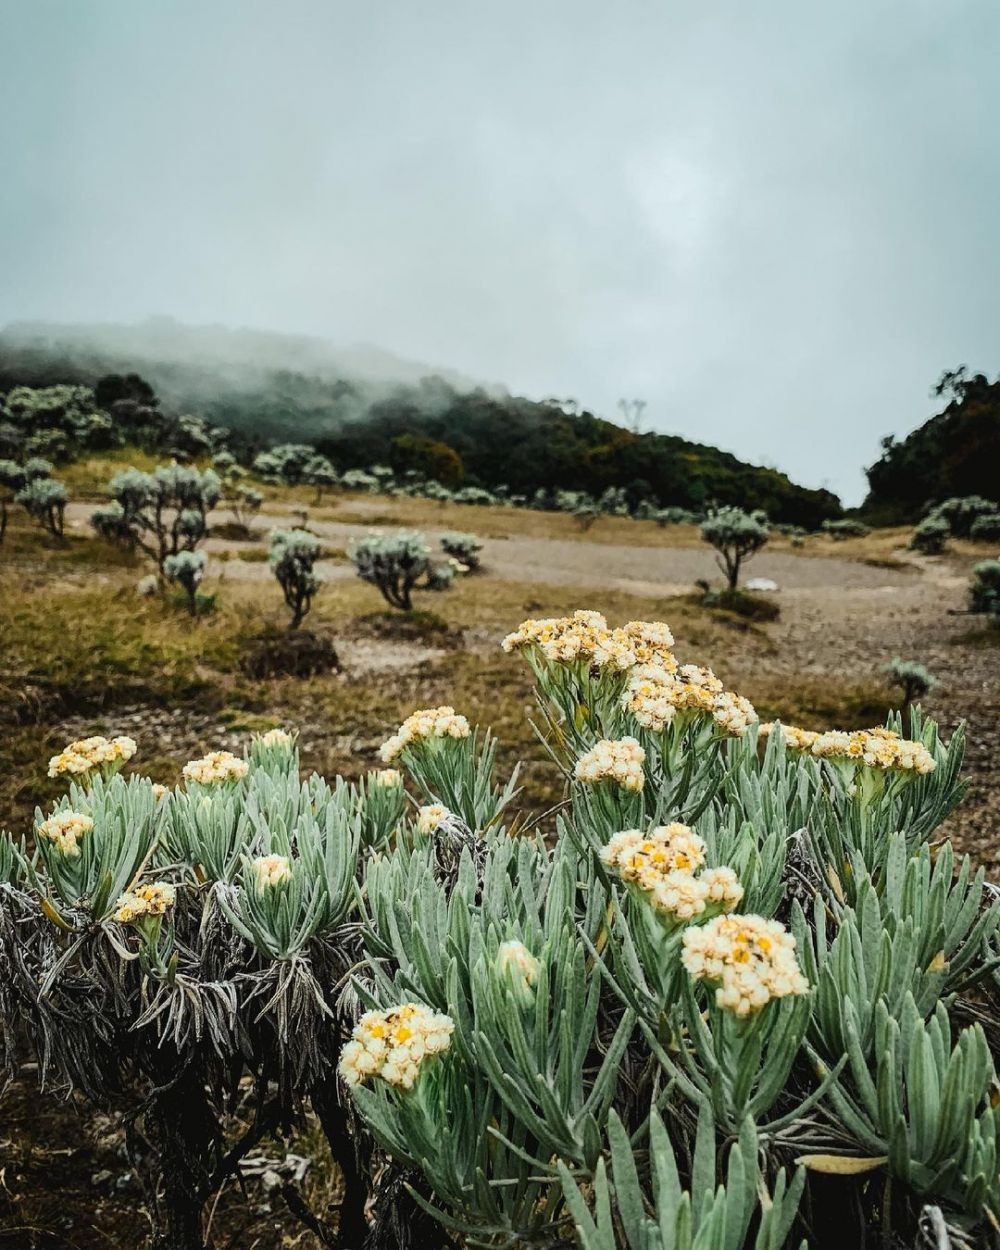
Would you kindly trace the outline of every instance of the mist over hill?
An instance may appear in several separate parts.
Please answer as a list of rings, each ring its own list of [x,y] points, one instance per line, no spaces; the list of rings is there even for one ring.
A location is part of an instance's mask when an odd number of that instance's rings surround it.
[[[522,494],[563,489],[600,493],[610,487],[626,489],[633,504],[643,498],[697,509],[716,502],[764,509],[776,520],[811,526],[840,513],[840,501],[829,491],[805,489],[774,468],[750,465],[727,452],[674,435],[635,432],[563,401],[535,401],[368,346],[343,348],[315,338],[217,326],[187,326],[168,318],[153,318],[134,325],[62,325],[17,322],[0,333],[0,393],[18,385],[41,386],[69,383],[92,386],[109,374],[140,374],[154,389],[164,410],[193,414],[232,431],[235,442],[250,450],[278,442],[313,443],[341,468],[400,462],[400,440],[417,436],[458,455],[457,480],[490,488],[502,485]]]

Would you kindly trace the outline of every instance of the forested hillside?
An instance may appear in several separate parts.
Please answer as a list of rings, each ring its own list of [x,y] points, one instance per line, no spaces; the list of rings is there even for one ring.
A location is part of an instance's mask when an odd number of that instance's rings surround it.
[[[340,352],[316,340],[208,327],[200,330],[157,318],[138,327],[11,327],[0,336],[0,394],[19,386],[81,385],[96,388],[97,403],[120,397],[113,378],[138,373],[157,397],[160,413],[193,415],[230,431],[229,447],[246,456],[276,442],[312,443],[341,470],[388,463],[398,472],[414,471],[450,486],[506,487],[529,497],[539,490],[585,491],[597,495],[610,487],[625,489],[631,507],[644,500],[696,509],[715,503],[765,509],[774,520],[812,528],[841,512],[839,501],[830,491],[803,488],[775,469],[750,465],[723,451],[672,435],[633,432],[567,403],[533,401],[473,384],[454,374],[420,376],[421,366],[369,348]]]
[[[870,489],[863,511],[878,523],[894,523],[915,520],[928,505],[950,497],[979,496],[996,501],[1000,487],[1000,378],[990,382],[983,373],[970,374],[965,365],[944,373],[935,388],[935,394],[948,400],[945,408],[902,440],[884,438],[882,458],[867,470]]]

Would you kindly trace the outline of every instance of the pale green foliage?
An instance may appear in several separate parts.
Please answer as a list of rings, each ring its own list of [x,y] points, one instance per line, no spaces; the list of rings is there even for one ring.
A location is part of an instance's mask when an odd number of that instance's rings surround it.
[[[449,532],[441,535],[440,542],[445,554],[471,569],[478,569],[480,565],[480,556],[483,546],[482,541],[474,534],[462,532]]]
[[[947,540],[951,533],[951,529],[948,520],[942,516],[932,514],[919,523],[915,528],[911,536],[909,545],[911,549],[919,551],[924,554],[936,555],[943,552]]]
[[[870,533],[870,528],[862,522],[854,518],[844,518],[840,519],[827,519],[822,522],[822,530],[835,540],[842,540],[855,537],[863,537]]]
[[[253,471],[268,481],[292,485],[307,480],[305,476],[306,466],[315,458],[315,449],[309,444],[281,444],[257,455],[253,463]]]
[[[761,513],[750,514],[738,508],[726,507],[711,513],[702,523],[701,532],[702,538],[717,550],[716,560],[726,577],[729,588],[733,589],[737,586],[742,565],[765,545],[769,537],[769,530],[766,517]]]
[[[969,606],[972,613],[986,613],[991,619],[1000,620],[1000,560],[985,560],[974,565],[972,580],[969,590]]]
[[[832,1217],[850,1246],[878,1227],[888,1245],[913,1227],[925,1202],[938,1208],[945,1235],[977,1244],[1000,1215],[994,997],[1000,915],[984,877],[934,832],[960,800],[961,730],[946,745],[917,713],[910,732],[926,749],[923,772],[795,749],[776,728],[763,746],[754,720],[716,720],[713,701],[683,703],[656,729],[626,699],[632,664],[619,650],[555,658],[518,641],[536,676],[539,735],[566,779],[562,803],[534,819],[516,808],[517,770],[500,768],[495,740],[445,707],[412,718],[381,752],[401,773],[370,773],[361,784],[300,777],[295,737],[279,733],[250,743],[245,764],[228,757],[224,780],[190,780],[160,799],[140,777],[73,786],[56,808],[93,815],[76,858],[37,838],[33,852],[0,838],[0,1006],[10,1067],[33,1048],[52,1078],[126,1114],[155,1105],[159,1148],[198,1160],[213,1182],[171,1192],[199,1212],[226,1176],[214,1170],[221,1143],[199,1137],[178,1113],[187,1104],[215,1123],[241,1079],[256,1123],[291,1124],[311,1104],[346,1176],[344,1218],[357,1220],[349,1244],[364,1245],[366,1208],[385,1220],[386,1193],[431,1213],[469,1247],[605,1250],[786,1250]],[[728,867],[744,893],[682,914],[671,900],[675,879],[643,884],[607,852],[611,837],[679,822],[707,872]],[[777,934],[797,962],[791,981],[765,981],[743,1014],[686,955],[733,906],[732,967],[753,931]],[[446,1017],[447,1032],[402,1070],[385,1056],[415,1035],[387,1022],[406,1005]],[[174,887],[177,902],[143,927],[113,919],[117,894],[158,880]],[[357,1131],[388,1153],[372,1167],[394,1181],[370,1193],[337,1110],[349,1097]],[[581,755],[623,737],[637,773],[575,772]],[[369,1066],[349,1067],[346,1040],[365,1011],[383,1012],[378,1052],[352,1044]],[[834,1202],[813,1170],[846,1170]],[[669,666],[665,630],[640,635]],[[614,638],[589,617],[586,628],[603,645]],[[418,1210],[400,1206],[399,1220],[414,1224]],[[337,1089],[337,1056],[351,1087]]]
[[[155,561],[159,574],[164,577],[166,559],[183,551],[193,551],[207,534],[207,514],[220,499],[222,486],[219,476],[211,469],[201,471],[174,463],[167,466],[158,466],[151,474],[130,468],[114,476],[109,486],[112,501],[121,509],[121,515],[112,516],[107,509],[99,510],[98,519],[91,522],[103,535],[113,529],[115,537],[126,537]]]
[[[28,513],[57,538],[63,538],[65,508],[69,498],[65,484],[53,478],[37,476],[30,477],[15,497],[15,502],[21,504]]]
[[[886,671],[890,685],[902,689],[905,704],[909,704],[915,700],[924,697],[937,687],[938,681],[925,666],[916,661],[906,660],[895,657],[887,667]]]
[[[412,609],[412,591],[430,570],[430,550],[423,535],[416,532],[401,531],[394,534],[373,534],[353,544],[347,552],[360,578],[376,586],[390,605],[406,611]]]
[[[980,496],[951,497],[936,506],[928,516],[945,522],[950,532],[957,537],[969,537],[975,521],[981,517],[995,515],[998,511],[997,502],[986,499]]]
[[[1000,542],[1000,510],[980,515],[973,521],[969,531],[969,537],[975,542]]]
[[[193,616],[197,609],[197,591],[204,575],[207,558],[203,551],[183,550],[175,554],[168,555],[164,560],[163,571],[168,580],[175,582],[181,587],[186,596],[189,610]]]
[[[321,555],[321,544],[314,534],[302,529],[277,530],[272,533],[269,555],[269,563],[282,589],[286,603],[292,615],[290,628],[297,628],[307,614],[321,582],[313,567]]]

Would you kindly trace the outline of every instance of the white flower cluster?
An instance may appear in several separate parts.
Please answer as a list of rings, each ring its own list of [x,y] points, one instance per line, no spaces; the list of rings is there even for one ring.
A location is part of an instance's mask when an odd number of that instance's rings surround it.
[[[512,939],[502,943],[498,949],[496,962],[498,973],[522,995],[534,987],[539,974],[539,962],[520,940]]]
[[[610,629],[604,616],[597,612],[578,610],[569,617],[525,620],[516,631],[504,638],[502,646],[507,653],[532,646],[546,659],[558,663],[585,663],[593,667],[623,671],[644,663],[656,663],[669,670],[677,667],[671,651],[674,640],[669,627],[661,622],[632,621],[620,628]]]
[[[273,888],[291,879],[292,874],[288,858],[280,855],[271,855],[258,858],[252,861],[251,867],[258,885],[262,889]]]
[[[393,768],[385,768],[387,769],[373,770],[369,775],[371,784],[384,788],[393,788],[401,786],[403,782],[402,774],[397,770]]]
[[[184,765],[182,775],[187,781],[205,785],[237,781],[246,776],[250,768],[246,761],[226,751],[215,751]]]
[[[703,925],[686,929],[683,936],[682,964],[691,977],[716,984],[716,1005],[741,1017],[749,1016],[774,999],[808,992],[809,986],[797,963],[794,938],[779,922],[754,915],[718,916]]]
[[[925,775],[935,770],[936,764],[930,752],[922,743],[905,739],[893,731],[879,727],[869,730],[815,732],[781,724],[781,730],[786,746],[790,749],[837,761],[851,762],[876,769],[889,769]],[[775,722],[762,726],[759,732],[766,737],[774,730]]]
[[[454,1023],[447,1015],[437,1013],[422,1004],[411,1003],[385,1011],[370,1011],[363,1015],[341,1055],[339,1070],[347,1085],[356,1085],[372,1077],[379,1077],[391,1085],[409,1090],[418,1078],[421,1065],[427,1057],[444,1052],[449,1048]]]
[[[709,909],[731,911],[743,897],[743,889],[731,868],[721,867],[701,872],[705,859],[705,842],[685,824],[674,823],[654,828],[647,833],[636,830],[628,830],[615,834],[601,852],[603,862],[617,871],[622,880],[643,892],[656,910],[675,922],[685,922],[702,915]]]
[[[435,832],[443,821],[448,815],[448,810],[441,804],[422,805],[419,809],[416,825],[417,832],[424,834],[431,834]]]
[[[455,713],[455,709],[449,705],[435,708],[416,711],[405,720],[394,735],[383,743],[379,752],[382,762],[391,764],[410,743],[421,739],[438,738],[465,739],[471,734],[470,726],[465,716]]]
[[[61,855],[70,858],[80,857],[79,840],[93,829],[94,823],[90,816],[72,811],[61,811],[55,813],[37,826],[37,833],[54,844]]]
[[[720,729],[733,736],[743,736],[750,724],[757,722],[757,714],[749,700],[723,688],[722,682],[708,669],[693,665],[684,665],[672,672],[658,665],[648,664],[636,668],[630,677],[623,699],[623,706],[642,727],[658,732],[671,723],[678,714],[695,712],[711,715]]]
[[[139,886],[133,891],[129,891],[118,897],[114,919],[120,923],[133,923],[146,916],[161,916],[175,903],[175,890],[171,884],[164,882],[155,882]]]
[[[640,791],[644,784],[643,764],[645,760],[645,751],[633,737],[625,737],[619,740],[603,739],[577,760],[574,772],[575,779],[586,784],[595,784],[605,781],[612,781],[626,791]]]
[[[133,757],[138,747],[133,739],[123,736],[108,739],[102,736],[93,736],[71,743],[49,761],[48,776],[52,778],[65,774],[76,776],[84,775],[93,770],[119,766]]]
[[[260,735],[259,739],[260,745],[267,748],[274,747],[290,747],[294,745],[295,739],[294,735],[283,729],[279,728],[273,728]]]

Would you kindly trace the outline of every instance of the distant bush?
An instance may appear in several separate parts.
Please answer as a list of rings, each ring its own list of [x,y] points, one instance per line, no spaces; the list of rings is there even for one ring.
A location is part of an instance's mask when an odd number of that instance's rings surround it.
[[[731,591],[737,587],[741,566],[768,542],[769,532],[766,518],[761,512],[750,514],[738,508],[728,507],[718,510],[705,519],[701,529],[702,538],[715,548],[717,563],[726,576],[728,586]]]
[[[951,531],[947,520],[943,516],[931,515],[924,519],[914,530],[911,536],[909,544],[910,548],[924,554],[935,555],[942,553]]]
[[[928,517],[939,518],[946,521],[952,534],[956,537],[969,537],[973,526],[978,518],[993,515],[999,511],[997,503],[981,496],[970,496],[949,498],[933,508]]]
[[[345,489],[349,490],[375,492],[379,486],[379,479],[367,471],[358,468],[346,471],[340,478],[340,485]]]
[[[408,612],[412,607],[412,592],[422,578],[426,578],[430,570],[430,550],[423,535],[416,532],[403,531],[392,535],[373,534],[353,544],[348,553],[360,578],[376,586],[385,599],[392,606]]]
[[[1000,560],[993,559],[977,563],[973,569],[973,576],[969,591],[969,604],[971,613],[986,613],[994,623],[1000,622]]]
[[[494,495],[490,491],[477,487],[468,486],[456,491],[452,494],[452,502],[480,506],[487,506],[496,502]]]
[[[685,508],[671,506],[657,510],[654,515],[657,524],[663,527],[674,524],[696,524],[700,519],[697,514]]]
[[[317,505],[321,503],[324,491],[336,485],[338,481],[338,475],[333,465],[326,456],[319,455],[313,455],[305,465],[303,473],[303,480],[316,489],[315,501]]]
[[[64,520],[65,508],[68,501],[68,492],[66,486],[60,481],[45,477],[37,477],[27,481],[26,485],[16,494],[15,501],[23,506],[28,513],[57,538],[62,539],[64,532]]]
[[[462,532],[450,532],[441,536],[440,542],[445,553],[469,569],[478,569],[480,565],[480,553],[483,547],[482,541],[474,534]]]
[[[871,533],[870,528],[861,521],[851,518],[829,519],[823,521],[822,530],[836,540],[842,540],[855,537],[863,537]]]
[[[227,494],[227,502],[234,519],[235,525],[246,534],[250,533],[252,519],[259,511],[265,498],[262,492],[243,483],[236,483]]]
[[[982,542],[1000,542],[1000,512],[980,515],[974,520],[970,528],[969,536],[973,541]]]
[[[203,471],[175,464],[157,467],[151,474],[130,468],[116,475],[108,486],[112,501],[121,509],[120,515],[107,508],[99,509],[91,518],[91,525],[105,537],[112,528],[113,536],[136,545],[154,560],[161,576],[166,576],[165,563],[168,556],[195,549],[207,534],[207,513],[219,500],[221,493],[220,477],[211,469]]]
[[[320,584],[319,579],[314,570],[314,566],[321,553],[321,545],[315,535],[300,529],[287,530],[277,530],[272,534],[269,560],[272,570],[282,589],[286,603],[292,614],[290,629],[297,629],[311,608],[312,600]]]
[[[194,616],[198,610],[198,589],[202,581],[207,560],[205,553],[200,551],[186,550],[167,556],[164,561],[164,573],[167,579],[178,584],[185,593],[189,612]]]
[[[90,523],[99,537],[109,542],[117,543],[130,548],[135,546],[135,535],[122,505],[116,499],[106,506],[95,509],[90,518]]]
[[[308,444],[280,444],[258,454],[253,461],[253,469],[262,479],[279,484],[294,485],[303,481],[307,464],[316,456],[315,448]]]
[[[908,706],[913,702],[928,695],[939,683],[923,664],[910,660],[903,660],[896,656],[887,667],[886,672],[890,686],[899,688],[903,693],[904,704]]]

